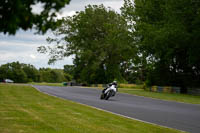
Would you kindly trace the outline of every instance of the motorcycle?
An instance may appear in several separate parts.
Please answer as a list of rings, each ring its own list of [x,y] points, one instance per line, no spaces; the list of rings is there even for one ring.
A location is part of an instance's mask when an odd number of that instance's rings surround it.
[[[101,95],[100,98],[100,99],[104,100],[103,99],[107,100],[111,97],[115,96],[116,92],[117,89],[116,89],[115,85],[111,85],[111,86],[106,88],[103,90]]]

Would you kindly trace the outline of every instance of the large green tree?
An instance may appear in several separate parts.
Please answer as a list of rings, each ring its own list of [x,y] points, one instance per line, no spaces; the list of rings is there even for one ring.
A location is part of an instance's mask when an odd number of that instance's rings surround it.
[[[165,1],[155,0],[125,0],[125,3],[122,9],[122,13],[126,18],[129,24],[136,43],[140,50],[140,54],[142,58],[143,62],[142,64],[149,73],[147,76],[151,84],[164,85],[171,85],[182,86],[183,88],[187,86],[200,86],[200,59],[198,54],[200,53],[200,2],[193,0],[169,0]]]
[[[85,10],[77,13],[71,17],[64,18],[62,26],[57,29],[54,33],[57,36],[54,38],[49,38],[47,39],[49,43],[56,43],[54,47],[40,47],[39,50],[41,52],[49,52],[51,56],[49,62],[51,63],[57,60],[62,59],[67,56],[74,55],[74,61],[73,59],[74,67],[74,77],[76,80],[80,80],[80,82],[95,83],[105,83],[110,82],[115,79],[121,81],[125,80],[124,79],[121,72],[120,72],[122,64],[126,64],[132,57],[134,53],[132,44],[130,46],[130,38],[128,34],[128,29],[126,21],[124,20],[122,16],[110,8],[106,8],[102,5],[96,6],[98,5],[88,5]]]
[[[56,13],[67,4],[69,4],[70,0],[1,0],[0,9],[0,32],[11,34],[15,34],[18,29],[22,29],[24,30],[31,29],[34,27],[39,32],[44,33],[49,29],[53,29],[59,24],[58,20],[57,23],[55,19],[56,17]],[[37,14],[32,11],[32,7],[37,4],[39,4],[39,2],[42,6],[41,13]]]

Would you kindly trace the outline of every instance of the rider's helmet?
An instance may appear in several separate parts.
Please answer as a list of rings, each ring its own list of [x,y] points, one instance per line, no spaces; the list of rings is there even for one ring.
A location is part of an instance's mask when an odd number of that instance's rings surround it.
[[[116,85],[117,85],[117,81],[113,81],[113,84]]]

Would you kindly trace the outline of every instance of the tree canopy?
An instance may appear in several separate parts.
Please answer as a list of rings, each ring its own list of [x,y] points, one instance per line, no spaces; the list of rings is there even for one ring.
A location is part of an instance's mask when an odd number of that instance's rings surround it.
[[[198,86],[200,82],[200,57],[198,54],[200,51],[200,27],[199,29],[200,21],[200,2],[196,1],[187,0],[181,1],[183,0],[169,0],[165,1],[155,0],[135,0],[133,1],[129,0],[125,0],[125,3],[122,9],[122,13],[126,18],[132,30],[135,40],[140,50],[142,56],[143,56],[147,63],[152,65],[152,67],[146,68],[149,72],[148,77],[150,84],[165,85],[172,85],[184,87],[185,86]]]
[[[101,83],[110,82],[115,79],[122,81],[124,80],[121,72],[120,72],[122,65],[127,63],[132,57],[129,55],[134,55],[133,47],[129,42],[130,38],[128,35],[128,29],[127,24],[123,17],[110,8],[106,8],[102,5],[96,6],[98,5],[88,5],[84,11],[79,12],[75,15],[71,17],[63,18],[62,26],[57,29],[54,33],[56,38],[49,38],[46,40],[50,43],[56,42],[55,47],[51,48],[40,47],[39,50],[41,52],[46,52],[50,50],[49,52],[51,56],[49,63],[53,62],[67,56],[74,55],[75,57],[73,62],[75,67],[74,70],[74,78],[79,80],[83,82],[84,81],[88,83]]]
[[[145,82],[149,85],[162,85],[179,86],[183,88],[200,86],[200,56],[198,55],[200,52],[200,2],[193,0],[164,0],[124,0],[124,4],[121,10],[121,14],[117,13],[113,10],[102,5],[97,6],[95,5],[88,5],[84,11],[78,12],[73,16],[65,18],[61,21],[62,25],[55,30],[55,38],[47,38],[47,42],[55,44],[54,47],[41,47],[37,50],[43,53],[49,53],[51,57],[48,63],[52,63],[65,57],[73,55],[74,59],[73,77],[80,82],[95,83],[106,83],[115,79],[123,82],[127,81],[132,83],[141,82]]]
[[[49,29],[55,29],[55,28],[59,23],[60,22],[55,20],[56,14],[57,12],[67,4],[69,4],[70,0],[2,0],[0,6],[0,32],[11,34],[15,34],[18,29],[22,29],[24,30],[31,29],[34,27],[39,32],[44,33]],[[32,12],[32,6],[37,4],[40,3],[43,7],[41,13],[37,14]]]

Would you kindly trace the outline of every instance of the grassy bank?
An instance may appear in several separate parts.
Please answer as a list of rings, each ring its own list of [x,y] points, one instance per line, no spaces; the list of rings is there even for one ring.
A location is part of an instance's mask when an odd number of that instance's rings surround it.
[[[60,99],[53,97],[47,95],[39,92],[33,88],[29,86],[14,85],[10,85],[0,84],[0,133],[56,133],[142,133],[146,132],[151,133],[177,133],[181,131],[179,131],[148,124],[125,118],[85,106],[69,101]]]
[[[123,88],[119,88],[119,92],[126,93],[130,94],[135,95],[141,96],[154,98],[159,99],[171,101],[174,101],[187,103],[196,104],[200,104],[200,96],[197,96],[185,94],[180,94],[164,93],[153,92],[142,90],[144,89],[137,89]]]
[[[32,82],[28,84],[35,85],[48,86],[63,86],[63,83],[50,83],[42,82],[40,83]]]

